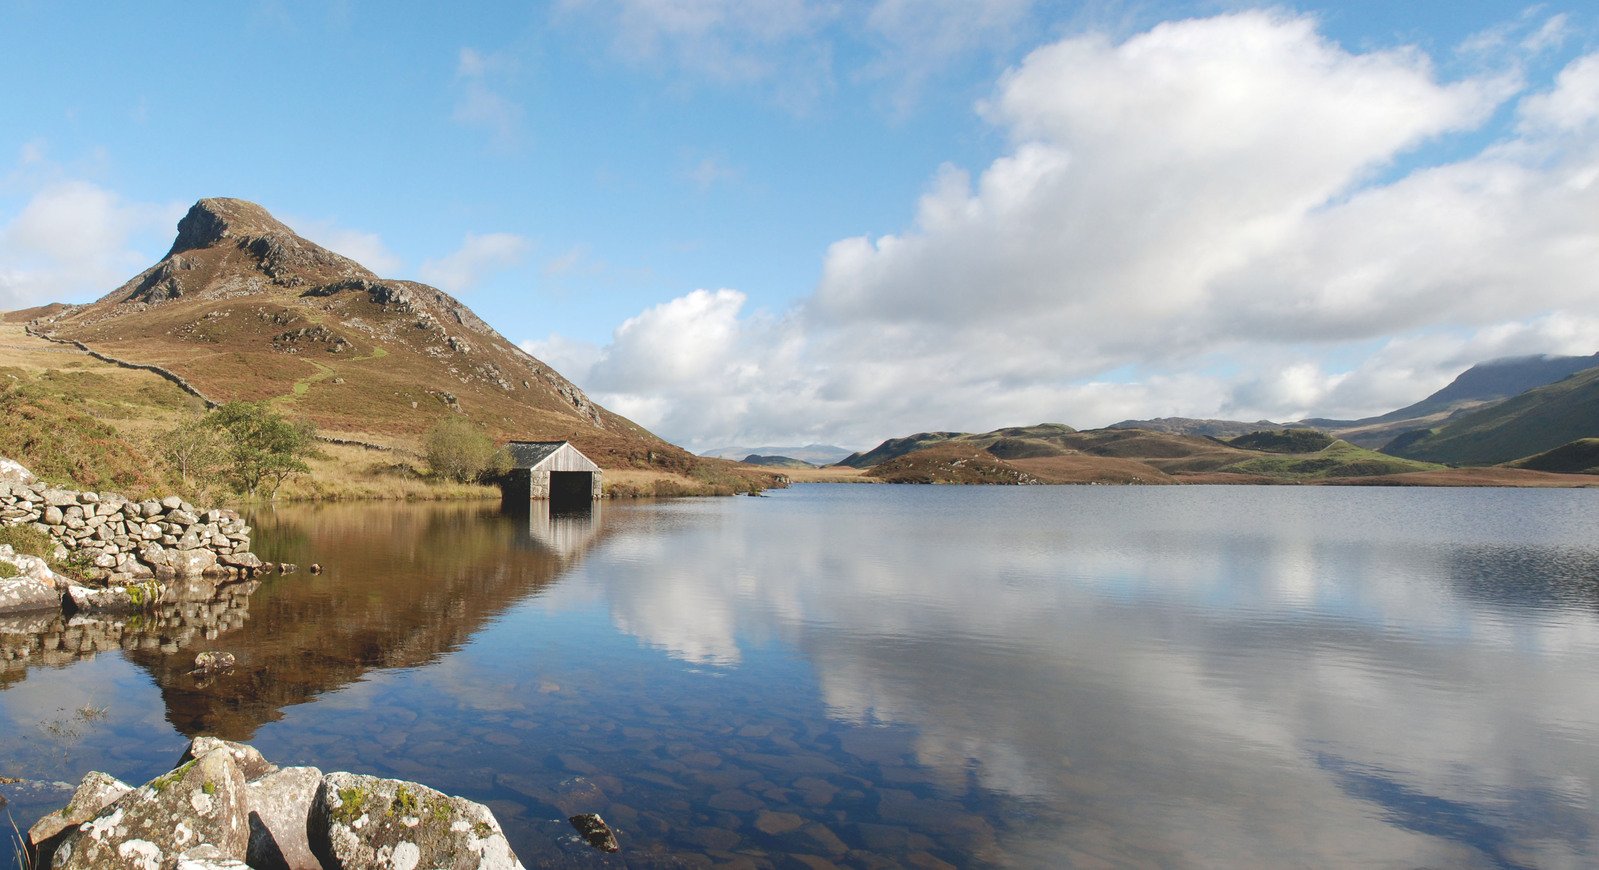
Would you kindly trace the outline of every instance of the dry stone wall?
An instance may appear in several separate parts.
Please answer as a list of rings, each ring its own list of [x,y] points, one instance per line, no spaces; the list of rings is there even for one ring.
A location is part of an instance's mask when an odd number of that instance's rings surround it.
[[[64,551],[58,560],[76,564],[88,579],[104,580],[110,586],[145,580],[232,573],[228,569],[250,569],[262,564],[251,552],[250,528],[233,510],[201,510],[173,495],[161,500],[134,501],[114,493],[82,492],[56,488],[39,483],[0,483],[0,521],[8,525],[31,524],[47,532]]]

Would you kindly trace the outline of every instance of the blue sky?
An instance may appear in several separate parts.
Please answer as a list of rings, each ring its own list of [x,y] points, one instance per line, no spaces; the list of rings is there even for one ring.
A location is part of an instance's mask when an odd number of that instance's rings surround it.
[[[1599,16],[1580,4],[1354,2],[1263,7],[1232,3],[1054,3],[1023,0],[564,0],[552,3],[477,3],[469,13],[425,3],[144,4],[93,9],[0,1],[6,124],[0,130],[0,307],[95,299],[163,254],[182,209],[204,195],[257,200],[300,231],[388,275],[437,283],[617,410],[690,447],[823,440],[859,446],[920,429],[975,429],[1053,419],[1088,427],[1130,416],[1354,416],[1387,410],[1431,392],[1472,361],[1506,353],[1599,351],[1599,324],[1591,317],[1599,202],[1590,184],[1599,138]]]

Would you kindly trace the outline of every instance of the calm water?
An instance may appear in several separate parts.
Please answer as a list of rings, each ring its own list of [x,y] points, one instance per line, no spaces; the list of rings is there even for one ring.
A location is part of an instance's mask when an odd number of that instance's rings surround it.
[[[191,734],[251,741],[272,760],[416,779],[490,804],[529,866],[1384,866],[1573,867],[1599,864],[1599,493],[1554,491],[1197,487],[951,488],[813,485],[755,497],[604,506],[596,516],[509,518],[480,506],[337,506],[284,509],[254,519],[262,556],[328,568],[225,589],[133,624],[0,622],[0,774],[31,781],[0,787],[21,827],[66,798],[56,785],[100,768],[137,783],[169,769]],[[575,844],[565,814],[597,810],[617,827],[625,851],[610,859]],[[234,651],[240,667],[211,681],[187,673],[199,649]]]

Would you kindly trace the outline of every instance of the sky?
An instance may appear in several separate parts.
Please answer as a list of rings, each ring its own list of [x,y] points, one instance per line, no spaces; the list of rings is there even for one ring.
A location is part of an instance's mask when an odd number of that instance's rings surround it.
[[[1281,420],[1375,415],[1421,399],[1476,362],[1508,355],[1599,352],[1599,13],[1588,3],[1413,2],[1050,2],[1046,0],[562,0],[471,4],[324,2],[69,4],[0,0],[0,309],[97,299],[163,256],[188,205],[205,196],[255,200],[298,231],[382,274],[441,286],[610,408],[691,449],[823,442],[859,449],[912,432],[1060,422],[1083,428],[1157,415]]]

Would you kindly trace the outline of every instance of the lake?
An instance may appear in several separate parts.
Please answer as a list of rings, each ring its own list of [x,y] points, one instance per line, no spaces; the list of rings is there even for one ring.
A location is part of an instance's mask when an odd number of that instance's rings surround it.
[[[591,515],[508,517],[485,505],[295,505],[252,517],[262,558],[300,563],[302,572],[234,586],[128,625],[0,623],[0,774],[29,781],[0,787],[21,829],[67,797],[58,786],[96,768],[137,784],[169,769],[193,734],[249,741],[273,761],[413,779],[490,805],[528,866],[941,867],[1148,867],[1319,866],[1579,867],[1599,864],[1599,499],[1592,491],[1274,487],[919,487],[803,484],[765,497],[601,504]],[[598,811],[617,829],[624,851],[608,858],[577,843],[565,815]],[[204,648],[237,654],[234,671],[207,679],[189,673]]]

